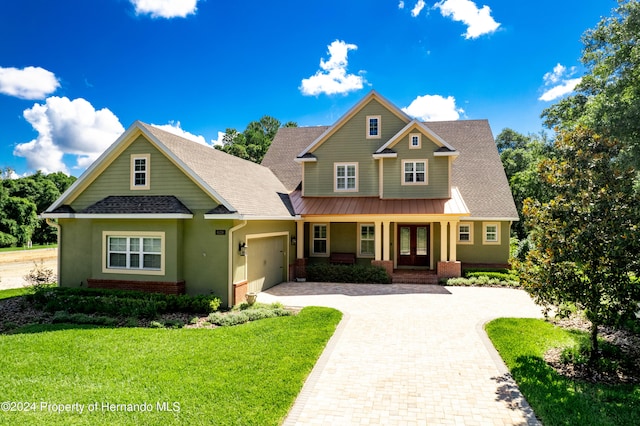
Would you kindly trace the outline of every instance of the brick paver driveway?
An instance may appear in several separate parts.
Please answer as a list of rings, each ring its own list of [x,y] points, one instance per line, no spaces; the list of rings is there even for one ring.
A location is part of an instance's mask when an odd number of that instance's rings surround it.
[[[284,425],[526,425],[538,423],[530,408],[506,373],[506,369],[488,340],[482,326],[487,320],[499,317],[541,317],[541,311],[524,291],[507,289],[449,287],[414,285],[379,285],[308,283],[284,283],[259,294],[258,300],[269,303],[276,300],[290,306],[329,306],[343,311],[344,318],[306,383]]]

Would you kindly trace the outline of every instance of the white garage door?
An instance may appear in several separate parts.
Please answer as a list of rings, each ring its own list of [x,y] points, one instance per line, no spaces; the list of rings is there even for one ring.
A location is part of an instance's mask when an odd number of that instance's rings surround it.
[[[285,270],[284,236],[260,238],[254,238],[248,241],[247,245],[248,279],[248,292],[260,292],[282,282],[286,279]]]

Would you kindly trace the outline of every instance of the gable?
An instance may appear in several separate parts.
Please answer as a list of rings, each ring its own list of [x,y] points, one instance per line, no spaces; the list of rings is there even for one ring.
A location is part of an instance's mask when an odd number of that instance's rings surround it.
[[[80,211],[110,195],[146,196],[165,195],[176,195],[189,208],[195,210],[206,210],[214,208],[220,203],[208,195],[199,187],[162,152],[149,142],[144,135],[139,135],[98,175],[89,184],[76,198],[68,202],[76,211]],[[149,190],[131,190],[131,157],[149,155]]]

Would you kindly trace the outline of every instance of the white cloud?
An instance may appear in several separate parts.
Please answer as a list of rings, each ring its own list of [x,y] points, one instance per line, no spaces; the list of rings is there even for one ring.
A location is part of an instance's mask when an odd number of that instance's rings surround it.
[[[423,121],[432,121],[455,120],[459,119],[464,110],[456,107],[455,98],[451,96],[446,98],[439,95],[425,95],[419,96],[413,100],[409,106],[401,109],[407,114]]]
[[[172,18],[179,17],[184,18],[191,14],[195,14],[197,7],[197,0],[130,0],[135,8],[136,14],[140,15],[147,14],[151,15],[152,18]]]
[[[559,63],[549,72],[545,73],[543,77],[544,85],[545,89],[543,94],[537,99],[543,101],[552,101],[572,92],[582,79],[580,78],[571,78],[576,72],[576,67],[572,67],[568,69]]]
[[[579,83],[581,82],[582,78],[576,78],[574,79],[564,80],[563,83],[553,87],[547,90],[540,96],[539,100],[546,101],[551,101],[561,97],[572,92]]]
[[[411,11],[411,15],[414,17],[417,17],[421,12],[425,6],[425,1],[423,0],[418,0],[417,2]]]
[[[221,146],[223,145],[223,140],[226,133],[224,132],[218,131],[218,135],[217,140],[213,140],[211,141],[214,146],[218,145]]]
[[[455,21],[463,22],[468,27],[464,37],[474,39],[486,34],[496,31],[500,24],[495,21],[491,15],[491,10],[489,6],[485,5],[479,9],[473,1],[469,0],[444,0],[435,4],[433,8],[439,8],[443,17],[450,17]]]
[[[347,74],[347,67],[348,63],[347,58],[348,51],[357,49],[357,45],[336,40],[328,46],[329,59],[325,62],[322,58],[320,62],[320,69],[313,76],[302,80],[300,88],[301,92],[305,95],[315,96],[323,93],[328,95],[337,94],[345,94],[351,91],[362,89],[364,81],[364,79],[361,75]]]
[[[400,0],[398,6],[399,9],[404,9],[405,4],[403,0]]]
[[[26,158],[28,167],[33,170],[41,170],[48,173],[59,171],[70,173],[64,159],[65,155],[75,157],[74,169],[84,169],[89,165],[125,131],[116,116],[107,107],[97,111],[87,100],[80,98],[70,100],[65,97],[49,97],[44,104],[36,104],[22,113],[24,117],[32,126],[39,136],[29,142],[18,144],[14,150],[14,155]]]
[[[171,133],[184,138],[204,145],[208,145],[205,138],[200,135],[195,135],[189,132],[182,129],[181,126],[180,121],[175,122],[171,120],[168,124],[162,125],[152,124],[152,126]]]
[[[25,68],[21,69],[11,67],[7,68],[0,67],[0,93],[24,99],[43,99],[48,95],[54,92],[60,85],[59,81],[53,73],[40,67],[34,67],[30,66]]]

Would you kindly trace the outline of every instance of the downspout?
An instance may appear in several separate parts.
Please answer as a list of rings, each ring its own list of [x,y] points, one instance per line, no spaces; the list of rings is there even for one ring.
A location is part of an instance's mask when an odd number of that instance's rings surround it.
[[[241,223],[229,229],[228,268],[228,299],[230,307],[232,302],[233,296],[233,256],[234,252],[233,235],[235,231],[242,228],[247,225],[247,220],[243,220]]]
[[[58,252],[57,261],[57,276],[58,286],[60,286],[61,259],[60,240],[61,242],[61,228],[59,224],[48,217],[45,217],[46,224],[57,229],[57,243],[58,249],[57,247]]]

